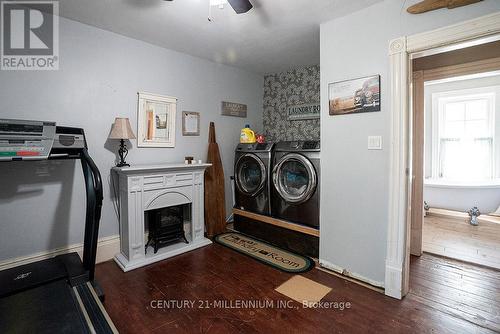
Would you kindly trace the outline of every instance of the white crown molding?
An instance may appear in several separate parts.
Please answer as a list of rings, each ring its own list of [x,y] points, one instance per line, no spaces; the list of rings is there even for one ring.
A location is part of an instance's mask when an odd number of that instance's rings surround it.
[[[83,248],[83,243],[79,243],[42,252],[5,260],[0,262],[0,271],[3,270],[19,266],[47,259],[59,255],[73,252],[77,252],[82,258]],[[114,235],[99,239],[97,250],[96,263],[106,262],[112,259],[116,254],[120,252],[120,240],[119,235]]]
[[[491,14],[438,29],[409,36],[407,39],[407,52],[411,53],[438,47],[462,42],[495,34],[500,32],[500,12],[496,12]]]
[[[385,295],[400,299],[408,292],[409,286],[408,280],[409,272],[409,229],[411,182],[410,174],[411,170],[411,140],[410,135],[411,111],[409,107],[410,99],[410,73],[411,69],[410,56],[416,52],[424,51],[485,37],[500,34],[500,12],[498,12],[439,29],[410,36],[397,38],[390,41],[388,51],[390,67],[391,134],[390,151],[389,218],[387,236],[386,267],[385,274]]]

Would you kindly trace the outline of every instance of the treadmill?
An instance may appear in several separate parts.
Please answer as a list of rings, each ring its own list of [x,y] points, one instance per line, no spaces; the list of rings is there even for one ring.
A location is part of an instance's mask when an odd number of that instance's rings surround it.
[[[114,333],[118,333],[100,301],[105,298],[94,279],[98,234],[103,196],[101,176],[97,167],[89,155],[83,128],[61,127],[52,122],[0,119],[0,162],[64,159],[77,159],[81,161],[86,191],[86,213],[84,237],[83,260],[75,252],[56,256],[48,259],[0,271],[0,333]]]

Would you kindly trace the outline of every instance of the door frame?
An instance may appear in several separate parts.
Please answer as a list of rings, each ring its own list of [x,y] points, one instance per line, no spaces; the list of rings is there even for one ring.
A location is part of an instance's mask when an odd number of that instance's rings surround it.
[[[410,210],[411,220],[409,223],[411,227],[410,236],[410,255],[422,256],[423,236],[424,204],[423,189],[424,191],[424,137],[425,133],[424,106],[425,99],[424,94],[424,70],[413,71],[411,76],[412,84],[412,99],[411,103],[412,119],[412,136],[410,137],[411,147],[411,161],[412,165],[411,172],[411,197]]]
[[[412,120],[413,116],[411,103],[412,99],[412,74],[411,61],[413,57],[432,54],[484,43],[494,35],[500,34],[500,12],[491,14],[428,32],[397,38],[389,42],[391,125],[389,194],[389,213],[385,270],[385,295],[400,299],[406,295],[409,289],[409,273],[411,218],[411,204],[412,178],[408,176],[412,174]]]

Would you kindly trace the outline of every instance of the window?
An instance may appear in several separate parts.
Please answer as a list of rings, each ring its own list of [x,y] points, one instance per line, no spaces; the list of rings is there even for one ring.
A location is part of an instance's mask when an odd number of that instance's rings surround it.
[[[434,178],[464,182],[485,181],[495,178],[495,125],[495,93],[493,89],[484,88],[433,94],[434,133],[433,138],[433,170]]]

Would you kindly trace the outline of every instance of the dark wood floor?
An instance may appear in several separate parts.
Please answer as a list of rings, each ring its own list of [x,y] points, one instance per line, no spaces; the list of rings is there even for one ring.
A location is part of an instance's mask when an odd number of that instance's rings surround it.
[[[302,275],[333,288],[324,301],[351,302],[351,309],[308,309],[295,302],[291,302],[292,309],[274,308],[258,308],[254,309],[213,307],[206,309],[198,307],[224,299],[236,306],[237,300],[271,300],[275,303],[289,300],[273,290],[292,276],[219,245],[213,245],[149,266],[124,274],[113,261],[97,265],[97,278],[106,294],[105,307],[121,333],[383,333],[491,333],[500,330],[500,276],[498,271],[462,264],[458,262],[428,255],[412,259],[411,292],[402,302],[316,269]],[[195,302],[192,308],[155,309],[151,307],[151,300],[186,300]]]

